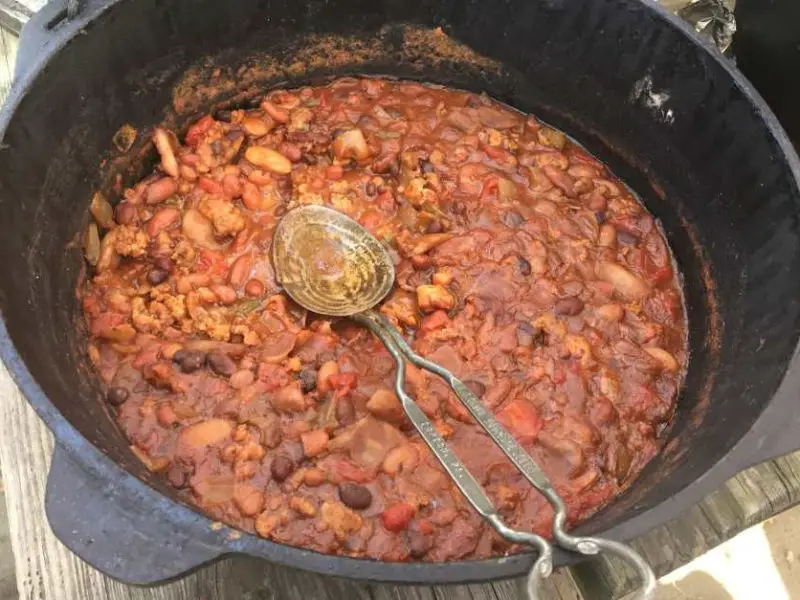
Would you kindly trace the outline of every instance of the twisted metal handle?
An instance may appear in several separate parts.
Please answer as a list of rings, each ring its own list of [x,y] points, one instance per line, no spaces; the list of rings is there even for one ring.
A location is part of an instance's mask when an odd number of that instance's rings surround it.
[[[531,546],[538,550],[538,556],[532,567],[528,577],[528,594],[530,600],[543,600],[540,594],[544,580],[553,572],[552,546],[546,539],[534,533],[517,530],[509,527],[503,522],[491,500],[485,493],[478,482],[448,446],[429,419],[404,389],[406,364],[404,352],[391,334],[393,327],[374,311],[367,311],[353,316],[352,318],[368,327],[384,344],[396,362],[395,391],[407,415],[425,442],[471,505],[502,536],[511,542]]]
[[[472,392],[449,370],[417,354],[388,320],[377,312],[369,311],[360,315],[360,321],[366,324],[384,343],[393,355],[399,350],[412,364],[439,376],[447,382],[470,413],[524,476],[549,502],[553,509],[553,536],[556,542],[565,549],[585,555],[595,555],[605,550],[626,561],[637,571],[642,582],[635,600],[648,600],[655,593],[656,579],[651,568],[641,555],[627,545],[611,540],[593,537],[580,537],[569,534],[565,528],[567,513],[565,504],[542,469]],[[537,598],[535,593],[542,578],[534,566],[528,581],[528,593],[531,599]]]

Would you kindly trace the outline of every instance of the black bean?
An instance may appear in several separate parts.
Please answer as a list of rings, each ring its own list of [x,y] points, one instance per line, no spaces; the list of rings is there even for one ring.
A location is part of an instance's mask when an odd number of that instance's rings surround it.
[[[392,162],[389,167],[389,173],[393,176],[397,177],[399,175],[400,171],[400,167],[398,163],[396,162]]]
[[[584,302],[575,297],[567,297],[569,298],[564,298],[557,301],[554,307],[555,313],[561,315],[574,316],[580,314],[584,308]]]
[[[236,370],[236,364],[228,355],[221,351],[214,351],[207,356],[206,360],[210,368],[218,375],[226,377],[230,377]]]
[[[309,165],[313,165],[317,164],[319,158],[315,155],[310,153],[304,153],[302,156],[302,161],[307,164]]]
[[[365,187],[365,192],[367,196],[374,197],[376,194],[377,190],[377,186],[372,182],[368,182]]]
[[[200,351],[189,351],[179,350],[172,359],[180,363],[181,370],[185,373],[192,373],[202,368],[206,362],[207,357],[205,353]],[[176,357],[183,352],[186,353],[181,355],[180,360],[176,360]]]
[[[420,161],[420,165],[422,172],[427,174],[429,173],[433,173],[435,169],[433,165],[429,160],[423,159],[421,160]]]
[[[408,532],[408,543],[410,555],[415,558],[422,558],[432,548],[434,540],[432,535],[427,535],[420,532],[412,530]]]
[[[127,400],[129,396],[129,392],[126,388],[122,387],[112,387],[107,391],[106,398],[107,402],[114,406],[120,406]]]
[[[127,202],[120,202],[115,208],[115,219],[118,224],[123,225],[127,225],[133,222],[136,215],[136,210],[134,206]]]
[[[619,243],[627,245],[634,245],[638,242],[638,238],[634,235],[628,232],[618,229],[617,232],[617,239]]]
[[[243,108],[252,109],[259,108],[262,102],[262,98],[259,96],[245,100],[242,104]]]
[[[595,212],[595,216],[597,223],[601,225],[605,223],[607,219],[605,211],[600,210],[602,211],[599,211]]]
[[[464,382],[465,386],[476,396],[480,398],[485,393],[486,389],[485,385],[481,382],[477,380],[469,380]]]
[[[218,110],[215,115],[215,120],[223,122],[230,123],[232,119],[232,111],[223,109],[224,110]]]
[[[153,263],[154,267],[167,273],[173,272],[174,268],[174,263],[170,257],[161,255],[154,258]]]
[[[301,386],[303,393],[308,393],[314,390],[316,387],[317,371],[311,368],[306,368],[300,371],[299,378],[301,382]]]
[[[518,227],[524,222],[524,218],[516,211],[509,211],[504,213],[501,220],[508,227],[513,228]]]
[[[182,468],[178,466],[173,466],[167,471],[166,476],[168,481],[175,489],[182,489],[187,486],[189,477],[187,472]]]
[[[523,276],[528,276],[532,273],[532,269],[530,264],[528,260],[523,257],[518,256],[515,264],[515,269],[517,273]]]
[[[295,469],[295,463],[287,456],[280,455],[275,457],[272,462],[270,468],[271,474],[273,479],[278,482],[281,482],[288,478]]]
[[[340,485],[338,489],[340,500],[347,506],[354,509],[361,510],[368,508],[372,502],[372,493],[364,486],[357,484],[348,482]]]
[[[158,285],[166,281],[169,277],[169,273],[163,270],[157,268],[153,268],[147,275],[147,282],[152,285]]]

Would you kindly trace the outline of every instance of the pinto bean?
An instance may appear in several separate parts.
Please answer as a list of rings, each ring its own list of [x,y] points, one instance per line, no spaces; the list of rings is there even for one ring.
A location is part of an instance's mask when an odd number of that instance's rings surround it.
[[[318,455],[326,451],[329,440],[329,433],[323,429],[318,429],[303,434],[300,436],[304,454],[305,456],[310,458]]]
[[[271,149],[259,146],[251,146],[245,152],[245,159],[249,162],[256,166],[277,174],[285,175],[290,173],[292,169],[292,164],[290,160],[280,153]]]
[[[166,207],[156,212],[147,222],[144,227],[147,234],[151,239],[155,239],[161,231],[169,228],[180,220],[181,213],[177,208],[171,207]]]
[[[650,294],[651,288],[645,281],[622,266],[616,263],[608,261],[601,261],[596,268],[596,273],[599,279],[606,281],[612,284],[616,292],[624,298],[630,300],[639,300],[644,298]]]
[[[236,292],[232,287],[225,285],[211,285],[210,289],[216,296],[223,305],[230,305],[236,302],[238,296]]]
[[[150,184],[147,189],[146,196],[146,202],[149,204],[157,204],[164,201],[173,195],[178,191],[178,182],[174,179],[170,177],[164,177]]]
[[[150,284],[155,286],[161,284],[169,278],[169,273],[160,269],[155,268],[149,271],[147,275],[147,282]]]
[[[154,142],[157,150],[161,158],[161,169],[170,176],[177,178],[179,175],[179,168],[177,160],[176,160],[169,133],[165,130],[161,128],[157,128],[154,133]]]
[[[654,347],[644,347],[643,350],[656,360],[661,366],[664,371],[675,372],[679,370],[679,364],[672,354],[662,348]]]

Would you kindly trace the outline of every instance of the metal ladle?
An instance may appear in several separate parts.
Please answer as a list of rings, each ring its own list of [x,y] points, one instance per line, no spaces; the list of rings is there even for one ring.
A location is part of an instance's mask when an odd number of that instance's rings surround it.
[[[552,573],[552,545],[538,534],[513,529],[504,524],[495,507],[478,482],[449,448],[428,418],[404,389],[406,360],[443,378],[475,419],[526,478],[553,506],[553,538],[562,548],[585,555],[595,555],[602,551],[610,552],[630,563],[638,572],[643,583],[636,598],[643,600],[651,598],[657,583],[651,568],[641,556],[630,547],[618,542],[600,538],[574,536],[565,531],[566,507],[544,472],[466,386],[448,370],[416,354],[390,322],[373,308],[390,292],[394,284],[395,272],[391,257],[382,244],[357,222],[330,208],[318,205],[308,205],[289,211],[278,224],[273,237],[273,260],[277,280],[296,302],[310,311],[327,316],[348,317],[366,326],[382,341],[397,363],[395,390],[410,421],[472,506],[504,539],[536,548],[539,554],[528,576],[527,588],[529,600],[539,600],[542,581]]]

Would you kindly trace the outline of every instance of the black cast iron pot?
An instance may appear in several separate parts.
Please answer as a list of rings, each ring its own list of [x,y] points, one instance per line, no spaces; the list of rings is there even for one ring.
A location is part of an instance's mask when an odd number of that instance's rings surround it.
[[[566,130],[609,164],[638,193],[663,224],[683,273],[689,311],[692,358],[674,422],[664,437],[664,449],[626,494],[579,529],[625,541],[669,520],[743,468],[798,447],[800,370],[796,354],[800,325],[800,163],[775,118],[754,90],[728,63],[655,5],[637,0],[183,0],[90,0],[75,20],[64,20],[65,11],[49,5],[23,31],[17,84],[0,118],[0,215],[0,293],[2,358],[32,405],[54,433],[57,442],[47,490],[47,514],[55,534],[83,560],[122,581],[147,584],[171,578],[228,553],[240,553],[319,572],[376,580],[414,582],[474,581],[521,574],[531,565],[531,555],[442,565],[387,563],[323,555],[212,527],[210,519],[178,501],[170,488],[151,476],[135,458],[101,400],[101,387],[87,367],[75,291],[81,263],[80,237],[92,191],[107,186],[116,170],[129,182],[154,162],[146,130],[163,121],[180,128],[216,104],[238,102],[257,89],[306,83],[348,73],[382,74],[435,82],[487,93]],[[111,136],[126,122],[141,131],[136,147],[125,155],[114,149]]]

